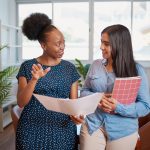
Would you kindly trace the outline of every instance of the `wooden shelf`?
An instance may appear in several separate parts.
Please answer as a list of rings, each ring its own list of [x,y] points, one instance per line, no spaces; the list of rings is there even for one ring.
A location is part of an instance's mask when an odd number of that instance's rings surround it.
[[[11,96],[11,100],[9,100],[3,104],[0,108],[0,132],[3,132],[3,129],[12,122],[11,115],[11,111],[12,107],[16,104],[16,97],[15,96]]]

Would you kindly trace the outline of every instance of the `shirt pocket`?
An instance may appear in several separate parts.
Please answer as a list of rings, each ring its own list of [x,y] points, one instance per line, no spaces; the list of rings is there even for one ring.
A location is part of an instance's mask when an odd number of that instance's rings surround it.
[[[91,88],[94,92],[106,92],[107,88],[107,84],[106,86],[107,82],[107,78],[106,80],[105,76],[99,75],[91,75],[90,77],[89,75]]]

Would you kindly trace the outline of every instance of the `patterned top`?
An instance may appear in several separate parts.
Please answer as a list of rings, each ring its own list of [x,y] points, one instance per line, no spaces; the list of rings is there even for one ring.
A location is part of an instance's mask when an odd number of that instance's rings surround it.
[[[115,111],[115,114],[111,114],[103,112],[101,109],[97,108],[95,112],[96,113],[91,114],[86,117],[86,121],[88,128],[89,133],[91,134],[95,131],[101,127],[104,127],[107,133],[108,139],[110,141],[118,139],[129,135],[133,133],[138,131],[138,117],[144,116],[150,112],[150,101],[149,88],[147,79],[146,75],[142,66],[138,64],[136,64],[137,72],[138,70],[138,75],[141,76],[142,80],[138,94],[136,98],[136,102],[128,105],[123,105],[125,104],[118,103]],[[115,76],[114,72],[107,72],[106,68],[105,67],[105,62],[99,59],[94,61],[90,68],[88,73],[86,79],[84,86],[81,92],[81,96],[85,96],[98,92],[111,93],[114,84]]]
[[[38,149],[47,150],[51,149],[52,150],[73,150],[77,149],[76,134],[76,125],[71,121],[69,116],[64,114],[52,111],[47,110],[33,95],[30,101],[25,107],[21,115],[18,126],[17,131],[16,142],[16,146],[17,150],[34,150]],[[59,64],[55,66],[51,66],[51,70],[43,77],[39,79],[34,89],[34,93],[42,95],[49,96],[57,98],[69,98],[71,87],[72,84],[80,78],[79,74],[78,74],[74,65],[67,61],[62,60]],[[37,59],[33,59],[24,62],[21,66],[18,74],[17,79],[22,76],[26,78],[28,83],[31,80],[32,76],[31,72],[33,64],[38,64]],[[42,65],[44,70],[50,66]]]

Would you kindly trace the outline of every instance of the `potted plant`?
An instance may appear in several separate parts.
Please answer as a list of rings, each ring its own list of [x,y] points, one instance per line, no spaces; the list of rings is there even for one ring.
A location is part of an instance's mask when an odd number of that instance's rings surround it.
[[[11,79],[11,78],[18,69],[18,67],[14,66],[10,66],[5,69],[1,71],[0,72],[0,107],[1,107],[3,103],[7,100],[8,100],[8,99],[10,95],[10,91],[12,86]],[[8,46],[6,45],[4,46],[0,46],[0,51],[4,49],[4,48]]]
[[[76,63],[75,65],[77,70],[81,77],[81,79],[79,81],[79,86],[82,87],[85,79],[90,66],[90,64],[86,64],[84,65],[79,59],[75,59]]]

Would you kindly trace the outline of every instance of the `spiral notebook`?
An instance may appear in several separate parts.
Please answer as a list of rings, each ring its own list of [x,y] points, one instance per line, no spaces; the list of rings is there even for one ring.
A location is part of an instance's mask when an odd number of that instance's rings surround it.
[[[137,77],[132,77],[120,78],[116,78],[113,89],[112,94],[112,98],[114,98],[119,102],[123,104],[130,104],[134,102],[135,102],[137,95],[141,82],[141,77],[139,76],[135,76]]]

